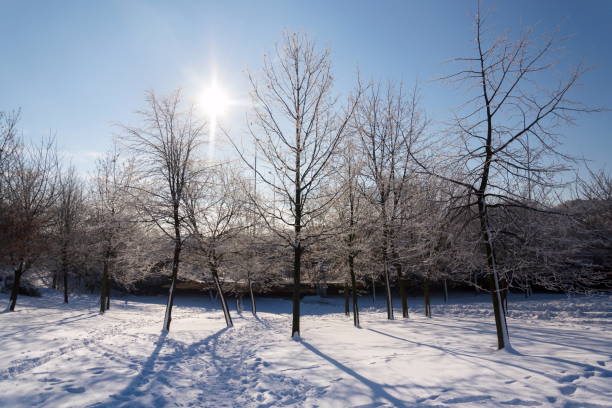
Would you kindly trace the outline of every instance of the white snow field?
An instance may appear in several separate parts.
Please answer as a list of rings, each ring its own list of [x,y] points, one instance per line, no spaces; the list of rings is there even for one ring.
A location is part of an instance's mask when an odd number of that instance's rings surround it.
[[[381,303],[373,307],[370,299],[362,297],[362,329],[353,328],[351,319],[342,315],[342,299],[304,298],[301,341],[290,340],[290,301],[278,299],[259,299],[257,319],[248,310],[239,315],[233,311],[235,327],[227,330],[218,304],[206,296],[177,298],[170,334],[161,334],[165,297],[115,299],[108,314],[99,316],[95,296],[73,296],[70,304],[63,306],[61,296],[47,290],[42,298],[20,297],[16,313],[0,313],[0,407],[372,407],[612,407],[612,296],[537,295],[527,300],[518,295],[511,297],[508,323],[514,352],[496,351],[495,329],[488,295],[456,294],[446,307],[435,297],[432,320],[421,315],[420,297],[411,299],[412,317],[388,322]],[[0,295],[0,308],[6,308],[7,295]]]

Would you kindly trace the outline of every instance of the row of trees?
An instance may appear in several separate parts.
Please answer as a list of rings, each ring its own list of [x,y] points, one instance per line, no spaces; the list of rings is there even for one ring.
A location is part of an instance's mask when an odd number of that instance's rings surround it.
[[[509,347],[503,298],[512,287],[528,291],[532,285],[560,290],[583,290],[607,284],[612,226],[611,183],[609,174],[592,172],[590,178],[563,185],[555,182],[571,161],[557,151],[557,129],[576,113],[597,111],[572,102],[568,95],[585,70],[577,69],[551,89],[544,88],[554,42],[534,42],[528,34],[513,42],[505,38],[489,41],[483,34],[483,20],[477,14],[475,55],[455,61],[463,66],[445,79],[467,86],[465,103],[447,130],[434,132],[420,104],[419,90],[392,83],[358,83],[345,101],[335,96],[330,54],[301,34],[287,33],[271,58],[265,58],[261,75],[250,75],[253,103],[246,149],[236,136],[225,133],[241,160],[237,163],[205,160],[206,124],[178,92],[162,97],[150,92],[138,126],[124,125],[117,145],[97,162],[97,170],[86,182],[58,159],[53,138],[36,145],[25,143],[17,134],[19,111],[0,114],[0,263],[14,274],[9,310],[15,309],[21,277],[34,269],[55,288],[61,286],[67,303],[70,283],[100,289],[100,313],[109,309],[111,285],[128,289],[136,283],[170,275],[164,330],[169,330],[178,279],[210,280],[217,290],[228,326],[233,325],[224,292],[229,283],[245,282],[255,315],[254,285],[262,289],[290,278],[293,284],[291,336],[299,336],[302,281],[334,280],[344,282],[351,299],[355,327],[359,325],[358,290],[367,280],[384,283],[388,319],[394,319],[392,288],[398,286],[403,318],[409,317],[407,287],[417,280],[423,282],[429,316],[429,282],[465,281],[491,292],[500,348]]]

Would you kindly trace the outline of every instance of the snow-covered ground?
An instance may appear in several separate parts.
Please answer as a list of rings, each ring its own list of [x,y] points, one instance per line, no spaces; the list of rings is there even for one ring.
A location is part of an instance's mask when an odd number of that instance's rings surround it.
[[[16,313],[0,313],[0,407],[268,407],[291,406],[318,407],[526,407],[611,407],[612,399],[612,296],[568,297],[560,295],[537,295],[527,300],[518,295],[510,299],[509,329],[515,353],[495,351],[496,337],[488,296],[455,295],[446,307],[435,297],[432,320],[421,316],[420,299],[413,299],[411,319],[387,321],[381,303],[374,306],[369,298],[362,298],[362,329],[353,328],[351,319],[342,314],[342,299],[304,298],[301,341],[290,340],[290,302],[278,299],[260,299],[258,319],[245,310],[240,317],[233,311],[235,328],[225,330],[223,316],[215,302],[206,297],[182,297],[177,300],[170,334],[161,334],[164,297],[114,299],[110,312],[100,317],[94,296],[75,296],[69,305],[62,305],[60,296],[47,291],[42,298],[20,297]],[[1,294],[0,309],[6,308],[7,295]]]

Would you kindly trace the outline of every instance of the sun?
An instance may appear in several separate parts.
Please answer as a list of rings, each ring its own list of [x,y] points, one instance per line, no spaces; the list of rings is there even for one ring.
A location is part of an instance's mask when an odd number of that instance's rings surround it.
[[[201,91],[198,101],[198,106],[201,111],[208,116],[208,125],[209,129],[208,136],[208,158],[211,162],[214,158],[216,150],[216,136],[218,124],[218,117],[224,114],[231,102],[223,88],[218,85],[215,77],[214,76],[209,86]]]
[[[200,106],[203,111],[210,116],[211,119],[215,119],[226,111],[229,104],[229,100],[225,91],[214,81],[208,88],[204,89],[200,97]]]

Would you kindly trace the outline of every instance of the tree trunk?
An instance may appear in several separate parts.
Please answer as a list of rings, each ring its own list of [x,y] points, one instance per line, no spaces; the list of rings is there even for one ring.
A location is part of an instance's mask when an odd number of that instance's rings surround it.
[[[358,300],[357,293],[356,282],[356,278],[354,268],[354,258],[351,254],[349,257],[349,270],[351,281],[351,286],[352,302],[354,322],[354,327],[360,327],[359,318]]]
[[[347,283],[345,283],[344,288],[344,311],[346,316],[350,316],[349,297],[349,287]]]
[[[65,244],[62,250],[61,261],[62,265],[63,281],[64,303],[68,303],[68,279],[67,256]]]
[[[172,266],[171,287],[170,285],[168,300],[165,315],[163,327],[163,331],[169,331],[172,318],[171,317],[172,311],[175,295],[175,291],[178,273],[180,258],[181,247],[180,238],[175,241],[175,246]]]
[[[56,269],[53,273],[52,285],[52,289],[58,289],[58,282],[59,278],[58,276],[58,272]]]
[[[110,283],[111,282],[107,283],[107,287],[106,304],[106,310],[108,311],[110,308],[110,292],[111,288],[110,287]]]
[[[243,310],[242,294],[238,294],[236,298],[237,312],[239,314],[241,314]]]
[[[233,324],[229,310],[220,282],[216,266],[211,266],[211,271],[217,290],[218,295],[224,315],[227,327],[233,327]]]
[[[21,261],[16,270],[15,268],[14,275],[13,286],[11,292],[8,310],[12,312],[15,308],[18,296],[21,278],[23,272],[24,266],[24,261]]]
[[[528,279],[527,284],[527,293],[528,297],[532,296],[533,293],[532,288],[531,282]]]
[[[167,332],[170,330],[171,317],[171,313],[173,305],[175,293],[176,279],[173,272],[171,279],[171,284],[169,290],[169,294],[164,319],[163,330]]]
[[[295,157],[295,177],[294,181],[295,195],[293,199],[294,203],[294,240],[293,244],[294,252],[294,268],[293,272],[294,284],[292,300],[292,332],[291,337],[297,340],[300,336],[300,308],[301,276],[301,259],[303,250],[301,233],[302,223],[303,207],[304,203],[302,195],[302,175],[301,171],[302,161],[302,128],[302,116],[301,105],[298,103],[295,121],[295,146],[297,147]],[[299,86],[296,91],[299,99],[300,91]]]
[[[301,261],[302,249],[300,244],[294,247],[294,270],[293,272],[294,284],[292,302],[292,337],[294,338],[299,337],[300,333],[300,302],[301,268]]]
[[[485,203],[483,197],[478,200],[479,211],[479,215],[481,227],[481,236],[484,244],[489,272],[490,287],[491,291],[498,341],[498,350],[510,345],[505,316],[503,309],[499,278],[497,272],[494,254],[494,250],[489,229]]]
[[[388,244],[389,240],[389,236],[388,227],[384,224],[383,229],[384,242],[382,249],[384,274],[386,295],[387,316],[388,320],[394,320],[394,314],[390,283],[389,274],[389,256],[388,252],[389,248]]]
[[[431,318],[431,312],[430,297],[429,278],[425,276],[424,283],[424,308],[425,316]]]
[[[445,279],[443,280],[444,292],[444,303],[447,304],[448,300],[448,295],[447,280]]]
[[[394,313],[392,299],[390,284],[388,269],[387,265],[385,264],[384,272],[385,278],[386,296],[387,316],[388,320],[394,320]]]
[[[248,283],[250,295],[251,304],[251,308],[253,316],[256,316],[257,311],[256,308],[256,303],[253,290],[251,277],[249,275],[248,279]]]
[[[100,297],[100,311],[99,309],[100,314],[104,314],[106,310],[107,298],[107,287],[108,283],[107,279],[108,271],[108,262],[106,258],[103,263],[103,270],[101,286]]]
[[[376,295],[375,280],[373,274],[372,276],[372,301],[374,305],[376,301]]]
[[[64,303],[68,303],[68,276],[67,269],[64,269],[63,276],[64,302]]]

